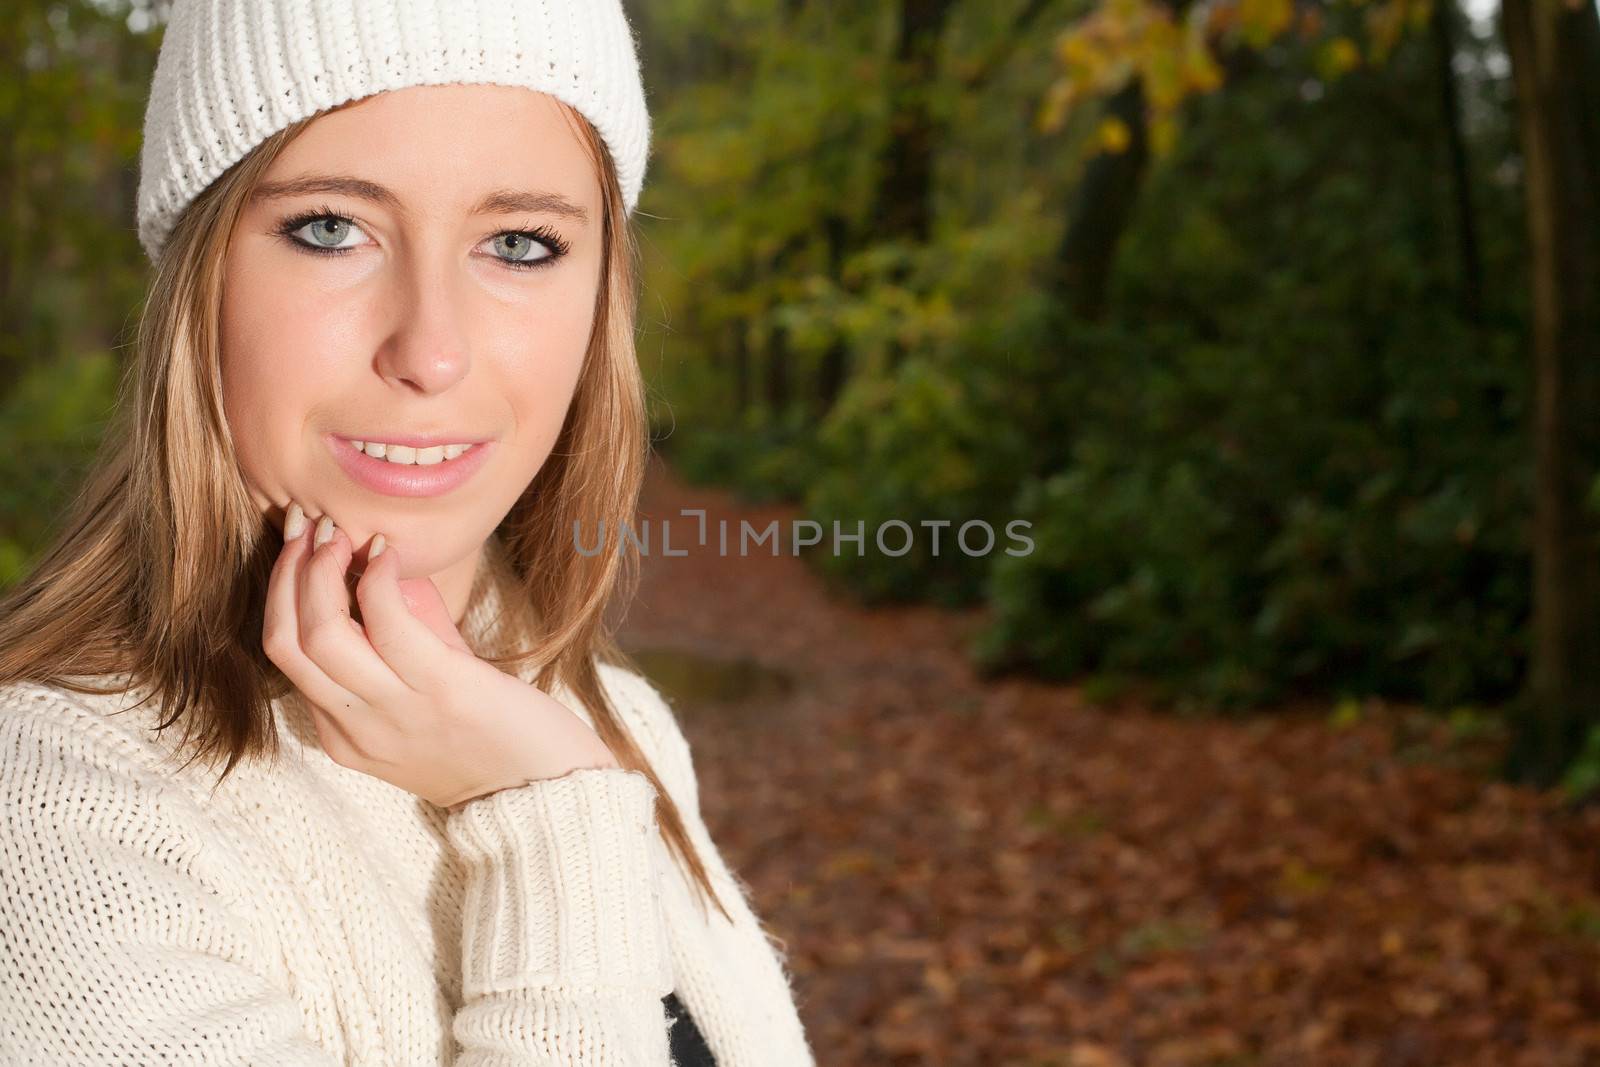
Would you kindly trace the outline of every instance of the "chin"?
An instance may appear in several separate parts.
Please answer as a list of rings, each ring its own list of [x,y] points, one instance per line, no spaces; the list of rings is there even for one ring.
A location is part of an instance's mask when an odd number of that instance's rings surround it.
[[[478,552],[488,534],[479,535],[463,527],[457,519],[447,518],[430,520],[408,519],[374,524],[346,532],[362,554],[376,532],[382,532],[388,544],[399,549],[403,578],[418,578],[437,574],[461,563]]]

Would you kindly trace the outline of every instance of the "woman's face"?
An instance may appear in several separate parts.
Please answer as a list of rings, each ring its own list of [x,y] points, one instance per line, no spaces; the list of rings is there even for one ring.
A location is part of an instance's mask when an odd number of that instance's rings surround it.
[[[298,500],[312,520],[326,513],[349,536],[361,558],[372,535],[380,532],[398,549],[406,577],[474,572],[480,547],[547,459],[568,410],[590,336],[601,268],[601,191],[590,159],[556,99],[524,89],[490,85],[440,85],[383,92],[318,117],[272,163],[238,223],[226,257],[222,319],[222,380],[226,412],[252,493],[264,513]],[[438,446],[473,445],[455,458],[398,466],[395,458],[436,460]]]

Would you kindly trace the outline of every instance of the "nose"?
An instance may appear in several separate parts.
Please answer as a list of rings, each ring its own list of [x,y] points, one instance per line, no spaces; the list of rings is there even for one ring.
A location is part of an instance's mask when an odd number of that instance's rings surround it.
[[[414,256],[397,276],[394,297],[397,309],[392,329],[380,347],[376,361],[379,372],[390,383],[425,395],[445,392],[464,377],[470,369],[469,345],[463,325],[467,320],[463,288],[447,268],[422,262]]]

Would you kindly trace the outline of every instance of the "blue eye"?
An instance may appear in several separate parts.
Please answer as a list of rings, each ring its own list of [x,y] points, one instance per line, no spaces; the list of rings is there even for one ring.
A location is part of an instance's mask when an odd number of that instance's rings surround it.
[[[493,237],[494,246],[497,253],[506,252],[504,258],[511,262],[524,263],[536,263],[554,254],[542,243],[532,239],[530,235],[522,232],[506,232]],[[544,253],[536,258],[529,258],[540,252]]]
[[[296,247],[319,254],[342,253],[357,247],[359,243],[345,243],[350,234],[362,232],[352,219],[324,208],[316,211],[301,213],[283,220],[274,231]]]
[[[504,231],[494,236],[492,242],[497,258],[513,269],[523,270],[540,269],[552,265],[569,251],[570,246],[561,236],[547,226],[540,226],[535,228]],[[503,250],[510,254],[504,257],[498,254]]]

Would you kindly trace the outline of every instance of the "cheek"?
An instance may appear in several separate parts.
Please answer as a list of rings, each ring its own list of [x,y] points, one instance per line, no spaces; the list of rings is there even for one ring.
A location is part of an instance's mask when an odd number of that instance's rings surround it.
[[[341,315],[339,303],[297,287],[280,272],[270,283],[252,278],[250,270],[241,268],[230,271],[221,310],[221,372],[224,407],[238,453],[247,471],[257,478],[274,483],[293,473],[287,466],[296,459],[317,406],[339,395],[342,357],[352,335],[348,315]]]
[[[585,358],[592,326],[593,291],[574,293],[572,301],[546,304],[531,321],[524,317],[501,333],[494,344],[506,353],[500,363],[505,369],[503,385],[517,428],[517,434],[534,463],[541,462],[564,423]]]

